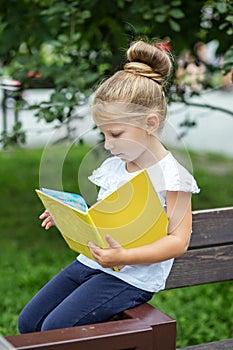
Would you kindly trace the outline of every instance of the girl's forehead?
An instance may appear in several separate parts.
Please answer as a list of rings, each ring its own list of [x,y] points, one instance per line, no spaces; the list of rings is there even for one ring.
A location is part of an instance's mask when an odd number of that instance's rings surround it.
[[[98,128],[102,130],[110,130],[124,128],[128,127],[133,126],[133,124],[121,121],[122,122],[109,122],[97,124]]]
[[[125,128],[133,126],[139,126],[143,127],[145,123],[146,119],[146,117],[145,116],[129,117],[117,116],[119,117],[111,118],[106,118],[106,119],[99,117],[101,118],[94,118],[95,124],[96,124],[98,128],[121,128],[125,127]]]
[[[97,125],[100,131],[104,133],[113,132],[125,131],[130,132],[135,132],[136,128],[137,130],[139,129],[144,130],[144,128],[143,126],[128,122],[120,122],[118,123],[107,123],[99,125]]]

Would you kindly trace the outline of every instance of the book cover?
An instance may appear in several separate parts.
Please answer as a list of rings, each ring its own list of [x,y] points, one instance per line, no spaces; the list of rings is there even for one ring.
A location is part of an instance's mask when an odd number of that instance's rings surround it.
[[[93,258],[87,245],[90,241],[103,248],[107,248],[108,245],[105,239],[106,234],[109,234],[125,248],[137,247],[149,244],[167,235],[168,219],[148,174],[147,170],[143,170],[121,186],[115,191],[89,208],[87,206],[84,199],[79,195],[65,192],[46,189],[36,190],[36,191],[44,206],[50,213],[57,227],[70,248],[90,258]]]

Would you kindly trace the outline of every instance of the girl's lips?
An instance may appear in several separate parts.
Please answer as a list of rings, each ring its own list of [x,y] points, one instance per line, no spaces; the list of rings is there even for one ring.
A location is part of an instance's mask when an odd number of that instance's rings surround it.
[[[128,158],[126,158],[124,154],[120,153],[121,154],[114,154],[114,156],[120,158],[123,162],[124,160],[124,162],[128,160]]]
[[[113,156],[118,157],[119,157],[123,154],[119,153],[121,154],[113,154]]]

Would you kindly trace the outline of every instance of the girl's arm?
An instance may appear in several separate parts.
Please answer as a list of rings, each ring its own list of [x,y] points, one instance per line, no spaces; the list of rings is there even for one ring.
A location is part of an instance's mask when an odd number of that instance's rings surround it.
[[[167,214],[169,219],[168,234],[167,236],[160,239],[151,244],[135,248],[125,249],[121,246],[109,236],[105,237],[109,244],[109,249],[102,249],[90,243],[89,248],[95,259],[98,263],[104,267],[111,267],[120,265],[143,264],[154,263],[164,261],[182,255],[187,250],[189,243],[191,234],[192,220],[191,193],[179,192],[173,192],[169,191],[166,198],[167,208]]]

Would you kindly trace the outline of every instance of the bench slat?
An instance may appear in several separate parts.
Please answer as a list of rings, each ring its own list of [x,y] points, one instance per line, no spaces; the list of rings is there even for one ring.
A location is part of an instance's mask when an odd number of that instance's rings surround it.
[[[233,227],[233,207],[229,207],[229,208],[198,211],[193,211],[193,231],[190,244],[190,249],[200,247],[211,246],[221,244],[228,244],[233,243],[233,233],[232,235]]]
[[[226,339],[228,340],[224,340],[213,342],[198,345],[190,346],[178,349],[176,350],[232,350],[233,348],[233,339]]]
[[[218,282],[232,280],[233,278],[233,244],[229,246],[224,246],[191,250],[187,251],[183,256],[176,259],[173,267],[166,284],[166,289],[182,287],[205,284],[206,283]]]

